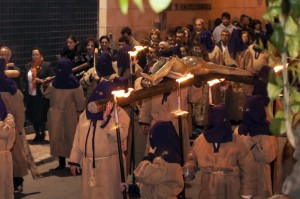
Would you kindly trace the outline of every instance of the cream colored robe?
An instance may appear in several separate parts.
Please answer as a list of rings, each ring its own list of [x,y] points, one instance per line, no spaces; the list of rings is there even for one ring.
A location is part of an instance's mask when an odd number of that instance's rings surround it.
[[[192,149],[188,157],[188,160],[185,165],[190,173],[189,178],[193,179],[197,170],[201,170],[201,180],[199,190],[199,199],[240,199],[240,195],[254,195],[256,186],[256,174],[254,160],[249,148],[245,146],[244,142],[239,136],[234,134],[232,142],[221,143],[218,153],[214,153],[214,150],[212,144],[207,142],[203,134],[202,133],[195,141]]]
[[[169,163],[164,160],[160,157],[158,157],[153,160],[153,163],[147,160],[142,161],[134,171],[136,178],[140,183],[141,199],[176,199],[176,197],[182,190],[184,186],[184,183],[182,175],[181,168],[180,164],[173,163]]]
[[[260,53],[256,52],[253,48],[254,44],[253,44],[248,47],[248,48],[253,58],[253,72],[257,74],[260,70],[262,67],[263,66],[269,66],[268,61],[268,52],[265,50]]]
[[[50,152],[52,156],[69,157],[71,150],[76,129],[76,126],[78,122],[79,114],[84,110],[85,106],[83,91],[81,86],[77,88],[73,89],[57,89],[50,85],[44,93],[45,98],[49,99],[50,105],[48,113],[49,136],[50,140]]]
[[[167,102],[161,104],[163,96],[160,95],[144,100],[141,106],[141,110],[139,118],[139,123],[150,124],[150,127],[158,121],[172,121],[177,133],[179,134],[178,116],[171,112],[177,111],[177,92],[172,92],[167,98]],[[202,96],[202,88],[197,88],[193,86],[190,88],[185,88],[181,89],[181,110],[186,111],[188,110],[188,97],[192,103],[199,100]],[[186,160],[187,155],[190,151],[190,147],[188,127],[187,114],[182,117],[182,128],[183,140],[184,160]],[[146,149],[146,153],[148,153],[149,147],[149,138],[148,140]]]
[[[8,115],[4,121],[0,121],[0,161],[1,165],[0,174],[0,198],[3,199],[12,199],[14,198],[13,185],[13,165],[12,158],[10,150],[12,149],[14,141],[15,141],[15,125],[13,116],[9,113]]]
[[[119,191],[119,187],[121,180],[116,133],[114,111],[111,114],[112,116],[108,124],[103,128],[100,127],[103,121],[101,120],[97,121],[95,136],[94,138],[95,142],[95,160],[96,164],[95,169],[95,174],[96,184],[94,187],[90,187],[89,182],[91,176],[93,151],[92,148],[93,126],[91,126],[89,136],[87,137],[90,121],[86,117],[86,112],[84,111],[81,115],[77,127],[69,162],[80,164],[82,168],[81,197],[83,199],[117,199],[122,198],[121,192]],[[128,133],[129,123],[130,122],[129,117],[122,108],[118,108],[119,123],[122,149],[125,152],[127,145],[126,141]],[[123,155],[124,166],[126,165],[126,161]],[[85,149],[85,144],[87,140],[86,152]]]
[[[13,168],[13,176],[16,177],[22,177],[28,174],[28,169],[26,157],[24,151],[23,143],[23,139],[27,139],[22,137],[22,131],[24,131],[25,113],[25,109],[23,99],[23,94],[18,90],[16,94],[12,95],[8,92],[1,92],[1,95],[4,102],[8,110],[8,112],[12,114],[15,119],[15,123],[16,137],[12,150]]]
[[[216,45],[215,46],[212,52],[210,53],[208,53],[210,61],[213,63],[220,65],[223,65],[223,57],[221,49]]]
[[[257,180],[258,180],[256,186],[257,193],[253,196],[253,199],[264,199],[273,196],[271,177],[271,173],[270,164],[273,160],[274,161],[277,156],[278,150],[278,142],[277,137],[273,136],[263,135],[252,136],[254,137],[246,136],[240,136],[242,137],[244,141],[246,146],[250,148],[253,155],[255,161]],[[238,128],[235,129],[235,134],[238,134]]]

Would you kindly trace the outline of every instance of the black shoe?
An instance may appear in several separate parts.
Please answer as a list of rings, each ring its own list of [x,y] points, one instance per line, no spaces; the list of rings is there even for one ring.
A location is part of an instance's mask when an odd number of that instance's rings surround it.
[[[64,165],[59,165],[59,166],[53,169],[53,170],[57,171],[65,169],[67,167]]]
[[[40,135],[37,135],[36,133],[35,139],[34,137],[33,142],[38,142],[40,139]]]
[[[37,140],[42,142],[45,141],[45,133],[43,133],[39,136],[39,140]]]
[[[23,191],[23,187],[24,186],[20,185],[14,188],[14,194],[17,194],[22,192]]]

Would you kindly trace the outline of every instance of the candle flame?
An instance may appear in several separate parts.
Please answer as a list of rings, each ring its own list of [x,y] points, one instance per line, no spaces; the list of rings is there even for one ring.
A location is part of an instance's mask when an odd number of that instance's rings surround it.
[[[141,46],[134,46],[134,48],[136,51],[140,51],[146,48],[147,47]]]
[[[132,57],[137,55],[138,51],[129,51],[128,54]]]
[[[125,90],[116,90],[112,91],[112,93],[115,97],[119,98],[123,97],[127,98],[131,93],[134,89],[132,88],[128,88],[128,92],[125,93]]]
[[[94,54],[98,54],[98,48],[95,48],[94,50]]]
[[[176,115],[176,116],[180,116],[188,114],[188,112],[186,111],[181,110],[178,110],[171,112],[172,113]]]
[[[220,80],[221,82],[225,81],[225,78],[221,78]]]
[[[176,79],[176,82],[182,83],[181,82],[185,81],[194,77],[194,75],[190,73],[189,73],[184,77]]]
[[[277,73],[282,70],[283,70],[283,66],[281,65],[277,65],[279,66],[275,66],[274,69],[275,73]]]
[[[213,79],[215,80],[211,80],[206,83],[208,83],[210,87],[216,84],[222,82],[218,79]]]

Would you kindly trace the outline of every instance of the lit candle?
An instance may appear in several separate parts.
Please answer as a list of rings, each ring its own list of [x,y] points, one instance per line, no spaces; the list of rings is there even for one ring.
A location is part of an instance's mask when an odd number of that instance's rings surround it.
[[[215,79],[207,82],[209,85],[209,104],[213,104],[212,101],[212,96],[211,87],[215,84],[220,83],[220,80],[219,79]]]
[[[139,51],[130,51],[128,52],[130,56],[130,74],[133,74],[133,64],[135,64],[136,60],[136,56],[138,52]]]

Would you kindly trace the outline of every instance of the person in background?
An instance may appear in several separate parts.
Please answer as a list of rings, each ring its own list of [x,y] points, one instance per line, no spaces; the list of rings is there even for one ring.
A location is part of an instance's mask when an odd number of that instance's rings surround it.
[[[0,95],[0,160],[1,164],[0,177],[0,198],[7,199],[13,199],[14,197],[13,180],[13,167],[12,156],[10,151],[12,148],[15,141],[15,128],[14,117],[10,114],[9,114],[7,109]]]
[[[248,46],[251,44],[250,35],[248,31],[242,31],[242,34],[241,35],[243,43],[247,45]]]
[[[49,80],[54,74],[51,68],[51,63],[44,61],[44,59],[39,48],[33,48],[31,52],[32,57],[30,62],[25,65],[25,76],[23,79],[25,101],[26,109],[26,113],[28,117],[34,128],[35,134],[34,142],[44,141],[45,135],[45,127],[47,119],[47,114],[49,106],[49,100],[44,98],[41,92],[41,87],[44,87],[43,82]]]
[[[2,46],[0,50],[0,58],[2,58],[4,59],[6,64],[5,69],[6,70],[10,72],[9,77],[13,79],[17,84],[19,90],[22,91],[23,91],[22,78],[21,74],[21,70],[17,67],[11,61],[12,53],[10,48],[6,46]]]
[[[67,58],[71,60],[73,64],[73,68],[86,63],[86,65],[88,61],[85,55],[85,52],[86,46],[82,45],[82,43],[80,43],[74,35],[71,34],[66,37],[66,46],[65,46],[60,54],[61,59],[63,57]],[[79,79],[81,78],[83,74],[85,69],[81,69],[81,70],[74,72],[74,73],[78,80]]]
[[[129,41],[129,44],[131,47],[138,46],[141,44],[132,36],[132,31],[130,27],[124,27],[123,29],[122,27],[121,33],[122,37],[126,37]]]
[[[13,79],[7,77],[5,73],[6,66],[6,60],[0,57],[0,93],[3,100],[8,110],[8,113],[12,114],[15,119],[15,130],[16,138],[12,149],[13,167],[13,174],[14,192],[15,194],[23,192],[23,186],[24,178],[28,173],[27,161],[24,150],[23,142],[24,137],[23,137],[25,117],[25,110],[23,100],[23,96],[22,92],[18,89],[17,84]]]
[[[153,41],[158,41],[158,44],[161,40],[160,35],[160,31],[156,28],[155,28],[151,30],[150,33],[150,45],[153,45]]]
[[[110,45],[110,38],[108,36],[104,35],[100,37],[99,41],[100,45],[99,54],[103,53],[104,52],[110,53],[114,62],[115,61],[117,60],[117,50],[111,48]]]
[[[99,44],[97,40],[96,39],[92,37],[88,37],[84,43],[85,49],[85,57],[88,62],[89,66],[84,70],[87,70],[94,67],[94,61],[95,51],[96,47],[97,49],[99,48]]]
[[[44,97],[50,100],[50,106],[48,114],[50,146],[50,153],[52,156],[59,157],[59,165],[53,170],[59,170],[64,169],[66,165],[65,158],[69,158],[70,154],[78,120],[79,116],[85,107],[85,102],[84,97],[83,90],[78,81],[72,72],[73,64],[70,59],[66,58],[62,58],[58,63],[56,75],[49,87],[43,92]]]
[[[278,141],[276,136],[273,136],[269,129],[270,122],[267,121],[265,107],[261,96],[255,95],[253,96],[247,96],[246,102],[243,111],[243,118],[241,124],[235,129],[235,133],[241,135],[245,142],[245,146],[249,148],[251,151],[255,161],[255,173],[257,177],[256,192],[252,198],[259,199],[264,199],[273,196],[272,188],[271,175],[270,163],[276,158],[278,151]]]
[[[113,103],[107,102],[106,109],[98,113],[90,113],[87,108],[80,117],[77,127],[69,162],[71,172],[74,176],[80,171],[80,167],[82,168],[81,187],[81,199],[98,199],[99,197],[103,198],[112,199],[122,198],[122,194],[118,191],[121,180],[121,176],[119,162],[116,131],[116,121],[114,115]],[[126,151],[127,145],[127,138],[130,120],[129,117],[123,109],[117,106],[117,108],[119,119],[119,124],[123,161],[126,166],[126,161],[123,152]],[[112,97],[111,92],[117,88],[114,83],[107,81],[101,81],[98,85],[89,99],[89,102],[99,100],[108,99]],[[124,168],[125,176],[126,174],[126,169]]]
[[[223,12],[221,16],[222,22],[222,24],[221,24],[214,29],[213,33],[213,37],[215,41],[215,43],[218,43],[221,39],[221,33],[224,29],[228,30],[230,34],[232,33],[233,29],[236,29],[230,22],[231,17],[229,13],[227,12]]]
[[[218,105],[213,105],[208,112],[208,128],[205,133],[200,135],[194,142],[192,149],[188,156],[186,163],[183,168],[183,172],[184,176],[187,181],[194,179],[197,171],[201,171],[201,179],[198,199],[211,199],[215,198],[232,199],[250,198],[255,194],[256,184],[256,169],[254,160],[249,148],[244,145],[243,141],[239,136],[232,133],[231,125],[227,115],[226,109],[223,103]]]
[[[175,38],[175,34],[169,33],[168,33],[166,37],[166,42],[171,46],[169,47],[173,47],[175,44],[175,40],[176,42]]]

